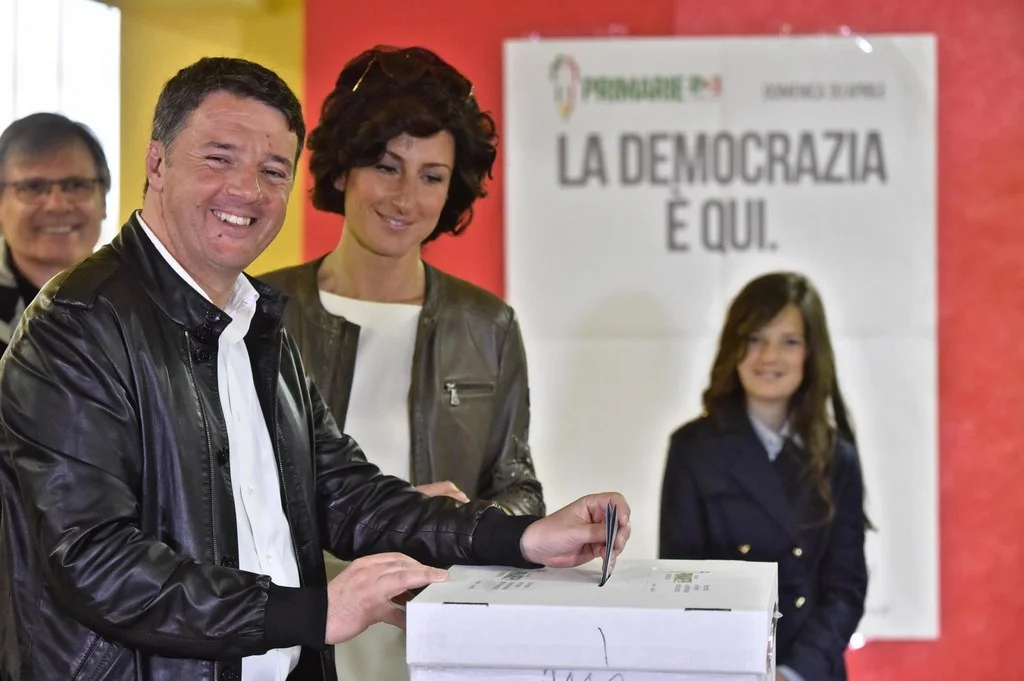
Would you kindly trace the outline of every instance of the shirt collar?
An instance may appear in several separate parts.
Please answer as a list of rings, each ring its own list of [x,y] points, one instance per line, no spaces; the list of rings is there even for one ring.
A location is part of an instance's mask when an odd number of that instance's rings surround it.
[[[222,341],[231,343],[244,338],[255,314],[259,293],[245,275],[240,273],[234,284],[224,311],[231,318],[231,322],[221,335]],[[212,303],[210,298],[156,236],[142,217],[141,211],[136,211],[135,215],[142,229],[157,250],[175,272],[180,277],[207,300]]]
[[[758,418],[748,411],[748,416],[755,432],[768,454],[769,459],[774,462],[783,447],[787,438],[790,438],[792,431],[791,425],[788,418],[779,431],[774,430],[762,422]],[[792,438],[795,442],[799,442],[799,435]]]

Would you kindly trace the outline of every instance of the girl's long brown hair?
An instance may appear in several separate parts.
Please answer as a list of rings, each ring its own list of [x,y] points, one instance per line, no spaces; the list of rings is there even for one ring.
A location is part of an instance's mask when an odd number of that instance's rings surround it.
[[[777,272],[761,276],[748,283],[731,303],[722,332],[716,358],[711,371],[710,383],[702,395],[705,411],[714,419],[745,404],[745,394],[736,369],[745,357],[751,336],[769,323],[788,305],[795,305],[803,316],[806,352],[803,381],[789,401],[789,414],[793,430],[802,440],[807,456],[807,471],[810,482],[826,508],[825,522],[831,521],[836,511],[829,477],[835,460],[836,439],[841,436],[856,446],[855,436],[837,378],[834,355],[823,304],[817,290],[805,276],[791,272]],[[870,522],[865,515],[865,522],[870,528]]]

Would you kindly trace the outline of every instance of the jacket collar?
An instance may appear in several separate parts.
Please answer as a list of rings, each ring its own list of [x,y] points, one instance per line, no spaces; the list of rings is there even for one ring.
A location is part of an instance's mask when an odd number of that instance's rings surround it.
[[[0,234],[0,286],[15,288],[18,286],[13,272],[8,265],[8,256],[7,254],[8,248],[5,237]]]
[[[714,417],[716,426],[724,446],[725,454],[724,463],[729,473],[737,482],[794,541],[799,541],[798,511],[791,506],[783,486],[763,444],[744,409],[734,406],[725,409]]]
[[[339,318],[326,310],[320,302],[318,277],[320,267],[327,254],[298,266],[294,270],[294,297],[309,320],[323,329],[330,329],[336,326]],[[446,295],[446,282],[444,276],[434,267],[424,262],[426,288],[421,315],[421,323],[430,323],[436,316]]]
[[[111,242],[110,246],[136,274],[142,287],[161,310],[179,325],[199,332],[201,336],[213,334],[218,336],[231,321],[228,315],[194,289],[177,274],[158,251],[139,223],[136,212],[131,217]],[[268,323],[276,326],[280,321],[287,296],[281,292],[245,274],[259,294],[256,316],[262,323],[260,327],[265,328]]]
[[[16,278],[7,263],[7,246],[5,238],[0,235],[0,300],[0,306],[3,310],[3,314],[0,314],[0,351],[10,342],[18,322],[25,309],[25,303],[18,288]]]

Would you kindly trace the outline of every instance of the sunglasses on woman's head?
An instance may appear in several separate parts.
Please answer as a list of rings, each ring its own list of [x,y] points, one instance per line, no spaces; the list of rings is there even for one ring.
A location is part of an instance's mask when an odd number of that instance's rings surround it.
[[[471,82],[430,52],[419,48],[408,48],[403,50],[379,51],[375,53],[352,88],[352,93],[357,90],[369,74],[379,72],[389,79],[404,82],[411,82],[427,75],[431,75],[442,81],[452,83],[464,93],[464,99],[468,100],[473,96],[474,87]]]

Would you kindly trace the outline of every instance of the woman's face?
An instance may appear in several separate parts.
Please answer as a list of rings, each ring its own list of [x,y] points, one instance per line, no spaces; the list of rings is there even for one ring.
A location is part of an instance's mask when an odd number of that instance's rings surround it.
[[[805,327],[802,313],[794,304],[784,307],[775,318],[750,336],[745,354],[737,369],[748,403],[760,403],[766,406],[786,406],[803,381],[806,354]]]
[[[398,259],[419,258],[421,244],[435,229],[447,198],[455,161],[455,142],[450,132],[442,131],[430,137],[420,138],[402,134],[389,141],[383,157],[373,166],[354,168],[336,181],[335,187],[345,193],[345,234],[353,238],[366,251],[382,257]]]

